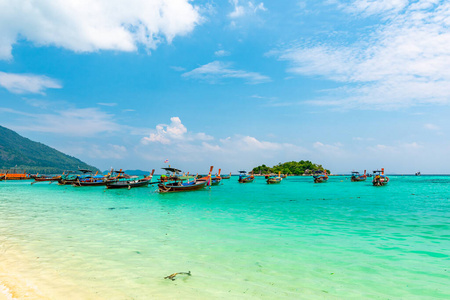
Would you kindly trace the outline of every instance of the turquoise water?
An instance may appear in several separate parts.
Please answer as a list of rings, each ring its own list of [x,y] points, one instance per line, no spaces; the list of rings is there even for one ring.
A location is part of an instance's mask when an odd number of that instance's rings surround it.
[[[158,194],[155,187],[126,190],[107,190],[102,187],[77,187],[40,183],[31,186],[29,182],[0,182],[0,251],[3,267],[0,281],[11,289],[20,289],[19,284],[12,288],[11,277],[20,282],[32,282],[34,290],[53,299],[67,298],[104,299],[396,299],[450,299],[450,176],[392,176],[389,185],[384,187],[372,187],[369,181],[352,183],[347,177],[330,177],[328,184],[314,184],[311,177],[289,177],[277,185],[267,185],[262,178],[256,178],[254,183],[239,184],[234,176],[222,185],[201,191],[175,194]],[[192,276],[178,276],[174,282],[163,278],[168,274],[191,271]]]

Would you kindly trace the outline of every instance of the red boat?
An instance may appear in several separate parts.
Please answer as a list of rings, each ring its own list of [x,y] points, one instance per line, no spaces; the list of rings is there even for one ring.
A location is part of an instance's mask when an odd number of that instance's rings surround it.
[[[373,173],[374,178],[373,178],[372,182],[374,186],[384,186],[388,184],[389,180],[389,179],[384,173],[384,168],[382,168],[380,172],[380,170],[377,170],[373,171],[374,175]]]

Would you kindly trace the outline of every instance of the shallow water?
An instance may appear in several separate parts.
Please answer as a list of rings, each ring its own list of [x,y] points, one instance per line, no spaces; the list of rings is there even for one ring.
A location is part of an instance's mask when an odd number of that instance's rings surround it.
[[[154,187],[125,190],[107,190],[102,187],[76,187],[42,183],[30,185],[30,181],[0,182],[0,293],[22,295],[53,299],[180,299],[344,299],[450,299],[450,176],[392,176],[388,187],[372,187],[369,181],[352,183],[347,177],[331,177],[328,183],[314,184],[311,177],[289,177],[277,185],[267,185],[262,177],[249,184],[239,184],[236,177],[223,181],[223,185],[201,191],[175,194],[157,194]],[[179,275],[174,282],[163,278],[171,273],[192,271],[192,276]]]

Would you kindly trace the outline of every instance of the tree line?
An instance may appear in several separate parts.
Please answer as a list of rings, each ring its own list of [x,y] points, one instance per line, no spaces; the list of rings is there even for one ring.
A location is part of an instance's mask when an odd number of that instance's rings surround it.
[[[294,175],[312,174],[317,171],[327,171],[327,173],[330,173],[330,170],[326,170],[323,166],[319,164],[315,164],[308,160],[306,161],[302,160],[298,162],[294,161],[282,163],[281,162],[276,165],[272,167],[269,167],[264,164],[260,166],[253,168],[253,172],[256,174],[267,174],[274,173],[276,174],[280,172],[283,174]]]

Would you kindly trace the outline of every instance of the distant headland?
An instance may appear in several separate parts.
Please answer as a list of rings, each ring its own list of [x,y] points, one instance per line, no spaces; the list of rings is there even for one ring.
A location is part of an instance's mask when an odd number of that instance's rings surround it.
[[[54,174],[61,173],[67,170],[89,169],[95,172],[100,170],[90,165],[89,165],[74,157],[65,154],[55,149],[40,143],[32,141],[7,128],[0,126],[0,168],[5,170],[13,168],[17,170],[21,169],[29,173],[35,173]]]

